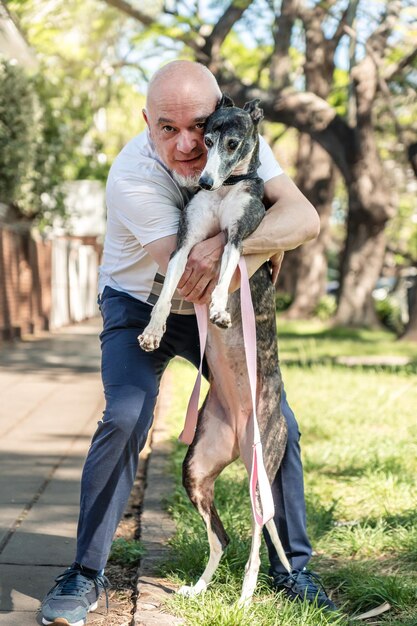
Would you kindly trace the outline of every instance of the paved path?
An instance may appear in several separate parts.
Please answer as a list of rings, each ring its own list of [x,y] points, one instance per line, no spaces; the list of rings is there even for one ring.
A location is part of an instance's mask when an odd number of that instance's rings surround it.
[[[103,401],[99,367],[99,320],[93,320],[8,348],[3,346],[0,350],[0,626],[31,626],[41,623],[36,613],[40,601],[53,582],[53,578],[74,559],[75,533],[78,511],[80,473],[91,436],[102,413]]]
[[[37,610],[41,600],[52,584],[54,578],[74,559],[76,526],[78,516],[80,475],[90,440],[103,411],[103,398],[100,374],[100,353],[98,336],[102,320],[96,319],[8,347],[0,347],[0,626],[34,626],[41,623]],[[138,570],[138,600],[132,620],[133,626],[173,626],[182,622],[164,612],[163,601],[172,590],[165,580],[158,578],[158,566],[175,526],[164,509],[164,500],[173,491],[172,479],[169,475],[169,445],[162,417],[169,404],[170,377],[165,375],[156,412],[141,521],[144,541],[147,553]],[[106,612],[103,598],[98,610],[89,616],[87,624],[102,623]]]

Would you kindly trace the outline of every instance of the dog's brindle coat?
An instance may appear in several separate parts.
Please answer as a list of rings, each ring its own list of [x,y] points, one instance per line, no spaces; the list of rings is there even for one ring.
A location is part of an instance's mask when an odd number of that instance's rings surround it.
[[[257,176],[258,160],[258,124],[263,115],[257,100],[247,103],[243,110],[233,106],[231,99],[224,95],[216,111],[208,118],[205,129],[205,141],[208,148],[207,163],[199,182],[203,188],[191,201],[181,215],[177,248],[170,261],[162,292],[153,310],[150,323],[138,339],[143,350],[157,349],[164,331],[172,296],[183,272],[191,247],[222,229],[227,233],[227,243],[222,257],[219,282],[213,293],[210,308],[210,325],[205,353],[210,373],[210,388],[199,414],[195,437],[189,448],[183,464],[183,483],[191,500],[205,521],[210,545],[210,557],[205,570],[196,585],[179,590],[185,595],[197,595],[209,584],[229,540],[213,502],[215,480],[224,468],[240,455],[250,475],[252,462],[253,426],[251,393],[246,365],[240,306],[240,290],[228,295],[229,285],[240,258],[242,240],[255,230],[266,212],[262,203],[263,181]],[[271,484],[276,475],[286,446],[286,424],[280,410],[281,392],[281,378],[278,360],[275,317],[275,291],[268,268],[265,263],[251,278],[250,285],[256,321],[257,359],[257,413],[266,473]],[[252,548],[246,567],[240,603],[247,604],[252,596],[258,575],[261,527],[253,521]],[[266,526],[283,563],[290,569],[278,537],[274,521],[270,520]]]

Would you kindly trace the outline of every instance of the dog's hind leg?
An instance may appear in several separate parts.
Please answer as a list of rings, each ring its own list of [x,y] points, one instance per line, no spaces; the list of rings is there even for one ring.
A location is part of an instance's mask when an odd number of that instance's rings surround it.
[[[245,568],[245,573],[241,595],[239,601],[239,607],[247,606],[251,601],[257,581],[260,564],[260,550],[262,534],[262,527],[260,526],[253,520],[252,525],[252,541],[250,555]]]
[[[245,568],[245,573],[239,605],[246,606],[250,603],[257,581],[260,564],[260,558],[259,554],[261,541],[261,534],[262,528],[253,520],[252,533],[252,542],[250,556]],[[274,520],[272,519],[265,525],[280,559],[282,563],[289,573],[291,573],[291,568],[284,551],[275,526]]]
[[[214,504],[214,481],[224,468],[237,458],[237,452],[235,444],[235,436],[228,424],[218,419],[219,412],[224,410],[216,406],[216,415],[212,414],[208,417],[210,402],[203,407],[204,414],[199,419],[200,430],[197,431],[195,442],[190,447],[183,464],[183,484],[191,501],[198,511],[205,522],[210,549],[209,559],[203,573],[195,585],[191,586],[184,586],[179,590],[180,594],[187,596],[197,595],[206,589],[212,578],[217,568],[224,550],[229,543],[229,539]],[[206,417],[203,429],[200,421]]]

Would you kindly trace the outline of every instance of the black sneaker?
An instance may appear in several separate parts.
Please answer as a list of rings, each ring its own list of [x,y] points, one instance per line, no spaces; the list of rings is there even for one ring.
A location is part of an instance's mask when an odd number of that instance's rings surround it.
[[[73,565],[55,579],[56,584],[48,593],[43,601],[41,606],[42,624],[46,625],[55,624],[74,626],[83,626],[86,622],[87,614],[97,608],[99,598],[103,589],[106,594],[106,603],[108,603],[107,596],[108,580],[104,575],[87,570],[77,564]]]
[[[316,603],[318,607],[326,609],[330,611],[337,611],[337,607],[328,596],[318,576],[314,573],[304,568],[303,570],[293,570],[290,575],[287,573],[274,575],[274,587],[277,591],[281,591],[291,600],[306,600],[312,603]]]

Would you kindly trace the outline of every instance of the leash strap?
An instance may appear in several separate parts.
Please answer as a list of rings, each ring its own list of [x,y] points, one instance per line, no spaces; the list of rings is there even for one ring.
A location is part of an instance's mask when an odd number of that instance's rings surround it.
[[[263,452],[256,412],[257,355],[256,330],[255,318],[246,264],[242,256],[239,263],[241,275],[241,312],[246,361],[250,385],[253,413],[253,423],[254,433],[252,467],[250,479],[250,489],[251,501],[254,518],[257,524],[262,526],[274,516],[275,509],[271,489],[263,461]],[[261,515],[256,508],[256,490],[258,486],[262,510]]]
[[[194,306],[198,325],[200,349],[200,363],[198,373],[190,399],[188,405],[183,430],[178,439],[189,446],[193,441],[197,425],[198,415],[198,406],[200,394],[202,373],[202,368],[207,337],[208,327],[208,309],[206,305],[196,304]]]
[[[257,524],[262,526],[274,516],[274,504],[270,486],[263,461],[262,446],[256,412],[256,390],[257,368],[256,335],[255,317],[253,307],[246,264],[242,256],[239,262],[241,277],[241,312],[246,361],[251,393],[253,416],[254,437],[251,476],[249,481],[251,501],[254,518]],[[200,365],[197,377],[187,409],[184,427],[179,439],[188,445],[192,443],[197,425],[198,413],[198,406],[201,384],[202,366],[207,337],[208,321],[208,309],[206,305],[194,305],[198,324],[200,345]],[[258,486],[262,510],[261,515],[256,507],[256,490]]]

